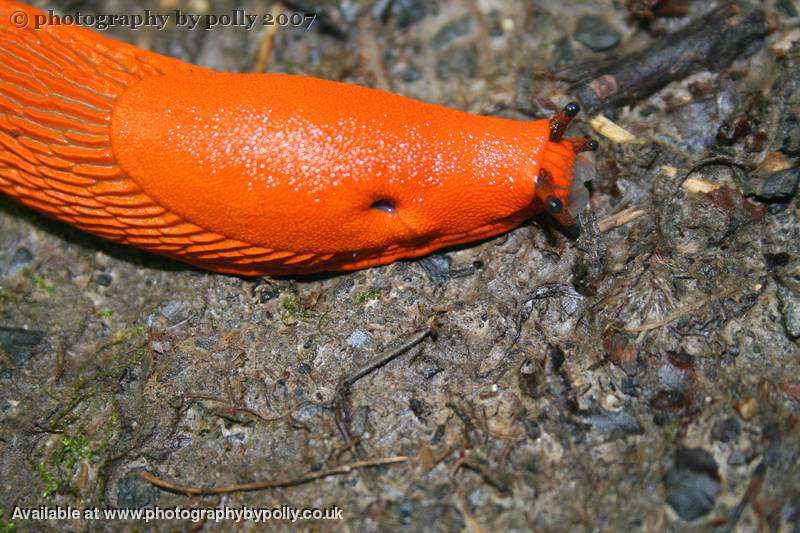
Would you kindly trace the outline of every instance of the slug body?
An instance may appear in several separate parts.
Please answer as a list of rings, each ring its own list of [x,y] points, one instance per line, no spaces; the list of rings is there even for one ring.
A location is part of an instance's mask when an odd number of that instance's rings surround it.
[[[489,237],[509,230],[542,211],[550,211],[562,224],[571,225],[584,188],[572,175],[577,153],[594,147],[590,140],[562,138],[564,129],[578,109],[566,109],[553,119],[524,122],[474,115],[377,90],[301,76],[219,73],[135,48],[74,26],[14,27],[12,14],[24,11],[31,19],[42,12],[19,3],[0,0],[0,191],[25,205],[102,237],[160,253],[206,269],[241,275],[288,275],[363,268],[428,253],[440,248]]]

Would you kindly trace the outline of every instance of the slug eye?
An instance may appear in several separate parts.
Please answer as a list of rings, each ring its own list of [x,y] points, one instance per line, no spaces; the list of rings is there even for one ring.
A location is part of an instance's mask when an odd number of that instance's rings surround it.
[[[563,203],[557,198],[553,196],[549,196],[546,201],[547,201],[547,208],[550,213],[555,214],[560,213],[563,209]]]
[[[388,199],[379,199],[375,201],[371,204],[370,208],[380,210],[391,214],[395,213],[396,207],[394,202]]]
[[[563,108],[563,112],[569,117],[572,118],[576,116],[580,111],[580,107],[578,103],[574,102],[570,102]]]

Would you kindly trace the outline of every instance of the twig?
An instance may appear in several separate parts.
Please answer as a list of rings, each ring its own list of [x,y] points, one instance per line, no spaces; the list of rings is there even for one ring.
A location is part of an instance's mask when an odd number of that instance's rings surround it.
[[[687,192],[696,194],[700,193],[707,194],[722,187],[718,184],[701,178],[693,177],[689,177],[681,184],[681,188]]]
[[[376,36],[376,29],[371,17],[360,17],[358,25],[358,33],[360,42],[358,47],[361,52],[361,61],[368,73],[372,75],[374,88],[390,91],[392,89],[391,80],[386,71],[386,66],[383,60],[383,56],[380,52],[383,48],[378,42]]]
[[[463,495],[460,495],[454,498],[454,503],[463,516],[464,518],[466,529],[469,533],[482,533],[485,531],[481,528],[480,524],[474,514],[471,510],[468,503]]]
[[[645,142],[600,113],[593,118],[589,122],[595,131],[601,135],[616,143],[623,144],[642,144]]]
[[[63,376],[65,371],[65,364],[66,356],[64,344],[63,339],[60,339],[56,347],[56,357],[53,383],[59,383]]]
[[[256,491],[282,487],[296,486],[330,476],[349,473],[358,469],[394,464],[408,461],[408,456],[389,457],[355,462],[319,472],[311,472],[295,478],[289,478],[266,481],[259,481],[248,483],[217,487],[203,488],[176,484],[144,471],[140,472],[140,477],[155,486],[166,491],[193,496],[215,495],[232,493],[237,492]]]
[[[406,341],[399,346],[385,351],[380,354],[375,358],[360,369],[343,378],[338,384],[337,389],[344,390],[363,377],[377,369],[387,364],[394,359],[406,352],[420,343],[426,338],[433,333],[433,328],[429,326],[414,334]]]
[[[483,478],[485,482],[492,486],[500,492],[508,494],[510,490],[506,481],[497,477],[484,466],[480,464],[471,461],[466,457],[461,457],[454,465],[451,469],[449,477],[454,478],[457,472],[462,468],[467,468],[477,473]]]
[[[328,458],[329,460],[333,458],[337,461],[341,458],[342,455],[356,446],[360,443],[360,438],[354,438],[348,442],[340,449],[332,449],[330,453]]]
[[[266,72],[269,64],[269,60],[275,37],[280,26],[277,24],[268,26],[261,40],[258,57],[252,72],[260,74]],[[277,3],[272,6],[271,15],[275,21],[283,12],[284,8],[280,3]]]
[[[434,454],[431,448],[427,446],[422,447],[419,454],[422,466],[426,470],[431,470],[449,457],[461,447],[457,445],[453,445],[438,454]]]
[[[647,215],[649,211],[634,207],[628,207],[618,212],[608,216],[598,221],[598,228],[601,233],[605,233],[606,232],[634,221]]]
[[[240,412],[249,414],[265,422],[274,422],[283,419],[285,415],[283,416],[268,418],[260,414],[254,410],[246,407],[239,407],[234,405],[228,401],[223,399],[208,395],[190,393],[185,396],[186,399],[191,400],[205,400],[225,404],[225,408],[235,412]]]

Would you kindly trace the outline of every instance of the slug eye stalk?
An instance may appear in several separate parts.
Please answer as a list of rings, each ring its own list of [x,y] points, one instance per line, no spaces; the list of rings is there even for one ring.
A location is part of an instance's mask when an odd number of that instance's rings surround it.
[[[570,138],[564,139],[564,133],[573,120],[580,111],[580,105],[575,102],[570,102],[550,119],[549,124],[550,133],[549,138],[550,142],[558,143],[564,140],[568,141],[572,146],[573,151],[577,154],[582,152],[591,151],[596,151],[600,145],[596,140],[583,138]]]
[[[549,138],[550,142],[560,142],[568,126],[580,111],[580,107],[578,103],[574,102],[569,102],[562,110],[557,113],[550,119],[549,124],[550,134]]]

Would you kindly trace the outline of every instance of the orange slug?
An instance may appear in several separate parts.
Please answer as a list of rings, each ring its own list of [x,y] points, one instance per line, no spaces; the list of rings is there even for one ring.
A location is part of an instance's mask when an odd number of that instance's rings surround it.
[[[29,207],[103,238],[153,251],[206,269],[246,276],[299,274],[370,267],[501,234],[546,211],[567,228],[578,229],[573,217],[587,202],[583,180],[574,177],[577,153],[594,149],[596,141],[562,136],[579,107],[571,103],[551,119],[525,122],[471,114],[364,87],[296,75],[220,73],[142,50],[76,26],[44,25],[34,30],[33,19],[44,12],[16,2],[0,0],[0,192]]]

